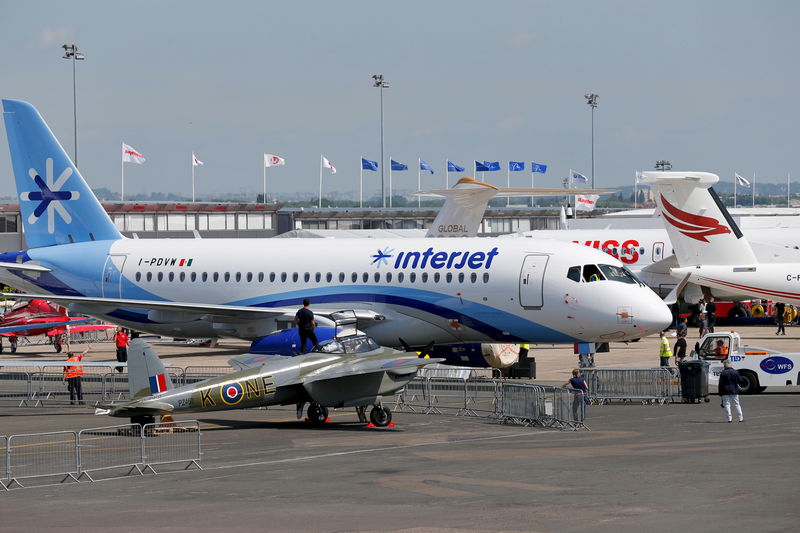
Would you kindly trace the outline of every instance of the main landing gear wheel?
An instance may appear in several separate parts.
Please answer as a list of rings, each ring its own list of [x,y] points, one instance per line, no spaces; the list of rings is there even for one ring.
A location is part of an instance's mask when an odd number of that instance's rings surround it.
[[[389,408],[382,406],[374,406],[370,413],[370,421],[377,427],[385,427],[391,422],[392,418],[392,414]]]
[[[327,408],[315,403],[311,403],[308,408],[307,412],[308,420],[314,424],[319,425],[324,424],[328,418],[329,412]]]

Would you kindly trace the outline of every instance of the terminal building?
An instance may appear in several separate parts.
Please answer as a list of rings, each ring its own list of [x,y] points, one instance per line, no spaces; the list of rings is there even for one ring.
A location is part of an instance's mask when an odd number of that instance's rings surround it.
[[[122,234],[130,238],[267,238],[281,235],[287,237],[328,237],[334,229],[338,235],[388,237],[398,230],[407,235],[417,229],[421,237],[438,214],[438,208],[285,208],[276,204],[229,203],[158,203],[116,202],[102,205]],[[562,228],[560,210],[552,208],[511,207],[487,208],[478,231],[480,237],[535,230]],[[664,222],[649,209],[612,212],[602,209],[569,221],[570,229],[595,228],[662,228]],[[743,229],[761,227],[800,227],[800,208],[739,208],[730,210],[735,220]],[[26,249],[18,204],[0,204],[0,252]]]
[[[321,236],[326,230],[424,230],[431,225],[438,212],[438,208],[321,208],[284,208],[279,205],[240,203],[156,203],[116,202],[102,205],[122,234],[131,238],[219,238],[272,237],[282,234],[309,237]],[[480,224],[479,235],[485,236],[537,229],[556,229],[560,228],[559,211],[553,209],[521,207],[513,207],[505,208],[489,208]],[[0,251],[20,250],[26,248],[18,204],[0,204]]]

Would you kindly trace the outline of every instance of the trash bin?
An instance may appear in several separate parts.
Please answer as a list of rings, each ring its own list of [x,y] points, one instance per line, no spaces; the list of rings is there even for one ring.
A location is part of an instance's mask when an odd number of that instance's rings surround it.
[[[684,401],[688,401],[692,403],[703,398],[708,402],[708,386],[709,364],[707,361],[695,360],[681,362],[678,364],[680,375],[682,397]]]

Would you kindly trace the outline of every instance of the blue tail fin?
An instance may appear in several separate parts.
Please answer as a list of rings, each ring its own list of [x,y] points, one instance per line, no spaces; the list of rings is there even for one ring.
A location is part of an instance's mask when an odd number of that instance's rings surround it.
[[[26,242],[31,248],[76,242],[121,239],[121,235],[96,198],[39,113],[30,103],[16,100],[2,100],[4,119],[20,205],[21,216]]]

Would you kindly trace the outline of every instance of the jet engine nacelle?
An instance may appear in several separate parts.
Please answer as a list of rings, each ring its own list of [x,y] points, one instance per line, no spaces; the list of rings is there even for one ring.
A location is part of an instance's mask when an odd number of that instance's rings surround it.
[[[430,357],[446,359],[444,364],[482,368],[506,368],[517,362],[519,354],[519,345],[515,344],[461,343],[457,344],[435,345],[430,353]]]

